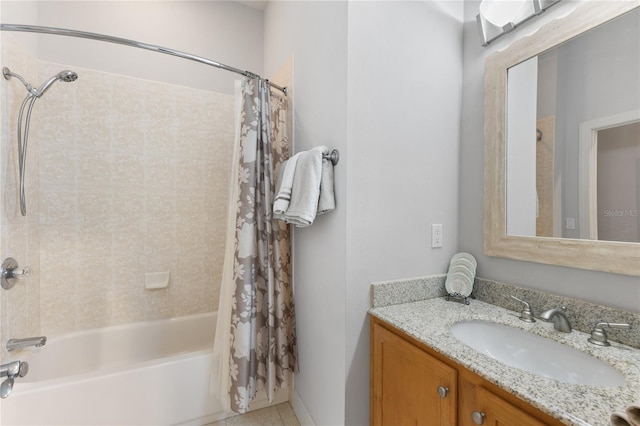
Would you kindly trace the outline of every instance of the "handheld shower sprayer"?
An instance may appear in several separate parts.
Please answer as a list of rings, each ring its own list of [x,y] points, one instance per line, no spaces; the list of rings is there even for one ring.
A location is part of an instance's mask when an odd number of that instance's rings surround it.
[[[11,71],[8,67],[3,67],[3,75],[5,79],[9,80],[14,77],[21,81],[31,95],[39,98],[50,88],[53,83],[59,80],[66,82],[72,82],[78,79],[78,75],[74,71],[68,70],[61,71],[42,84],[37,90],[21,76]]]
[[[59,80],[66,82],[71,82],[75,81],[78,77],[77,73],[69,70],[64,70],[52,77],[40,86],[40,87],[37,91],[36,97],[41,97],[51,86],[55,82]]]
[[[26,216],[25,181],[25,168],[29,128],[31,113],[36,99],[40,98],[51,86],[54,83],[59,80],[66,82],[74,82],[78,77],[77,73],[69,70],[62,71],[55,75],[45,82],[37,89],[36,89],[21,76],[11,71],[8,67],[3,67],[2,72],[5,79],[9,80],[13,77],[17,78],[25,87],[28,93],[22,103],[19,111],[17,135],[18,141],[18,151],[20,186],[20,208],[22,216]],[[26,116],[23,128],[23,118],[25,107],[27,110]]]

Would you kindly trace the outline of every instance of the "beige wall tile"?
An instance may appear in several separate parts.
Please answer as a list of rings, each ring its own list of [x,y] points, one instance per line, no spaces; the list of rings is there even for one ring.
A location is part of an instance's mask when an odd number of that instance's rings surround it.
[[[145,305],[142,290],[127,290],[123,291],[118,291],[108,292],[106,296],[107,303],[111,314],[111,325],[122,324],[141,321],[144,320]]]
[[[145,319],[152,320],[168,318],[172,317],[173,312],[172,305],[172,298],[168,288],[166,289],[161,289],[147,290],[144,295],[145,302],[144,311]]]
[[[145,174],[145,161],[142,156],[125,154],[113,153],[110,159],[112,166],[112,183],[114,192],[136,189],[140,190],[144,188]]]
[[[52,149],[48,149],[40,148],[39,177],[39,181],[46,186],[56,188],[65,188],[74,189],[76,176],[76,151],[72,150]]]
[[[111,325],[112,321],[108,303],[103,293],[81,293],[77,295],[78,304],[77,302],[76,320],[77,324],[83,328],[92,328],[103,327]]]
[[[77,211],[77,197],[75,193],[63,188],[49,188],[40,190],[39,199],[39,219],[41,224],[75,224],[78,216]]]
[[[68,332],[83,328],[77,328],[76,318],[77,296],[75,292],[67,293],[63,293],[57,289],[41,288],[40,299],[41,334],[47,335]]]
[[[76,174],[76,183],[78,188],[97,189],[109,189],[111,184],[111,175],[112,163],[107,153],[86,151],[77,151]]]
[[[112,235],[112,248],[114,257],[123,256],[135,257],[142,260],[141,254],[144,252],[145,242],[146,225],[144,223],[132,221],[128,223],[117,223],[114,227]]]
[[[97,185],[92,188],[85,188],[77,190],[77,204],[78,208],[77,213],[79,223],[104,223],[110,221],[112,217],[112,191],[108,188],[101,187]]]
[[[151,157],[147,157],[145,164],[145,188],[163,188],[167,190],[175,190],[175,159],[170,159]]]
[[[19,215],[17,205],[17,160],[14,131],[18,108],[24,96],[22,86],[1,94],[8,108],[2,118],[6,135],[1,149],[7,166],[2,171],[3,206],[1,219],[3,252],[12,252],[29,262],[34,269],[33,283],[19,291],[0,296],[2,333],[16,334],[59,333],[88,328],[211,311],[217,308],[224,247],[231,148],[234,134],[231,96],[75,68],[81,77],[76,83],[54,85],[34,111],[29,156],[29,174],[27,178],[29,216],[25,219]],[[14,55],[15,70],[34,82],[49,77],[67,66],[36,61],[17,43],[7,50],[3,39],[3,56]],[[144,273],[170,270],[171,278],[168,289],[144,290]],[[16,319],[8,322],[8,312],[13,312]]]
[[[130,116],[128,121],[117,121],[112,123],[108,120],[111,131],[111,138],[110,142],[111,150],[114,154],[144,155],[146,142],[149,137],[147,133],[149,128],[139,121],[144,120],[144,115],[139,110],[136,114]]]
[[[71,256],[57,254],[53,251],[52,253],[42,254],[40,260],[40,269],[39,273],[40,279],[40,288],[44,291],[57,291],[62,294],[73,294],[76,289],[76,281],[77,271],[79,267],[79,260],[75,255]]]
[[[112,228],[110,225],[98,222],[99,223],[93,223],[81,224],[77,226],[77,250],[79,256],[87,256],[102,257],[108,264],[108,260],[112,253]]]

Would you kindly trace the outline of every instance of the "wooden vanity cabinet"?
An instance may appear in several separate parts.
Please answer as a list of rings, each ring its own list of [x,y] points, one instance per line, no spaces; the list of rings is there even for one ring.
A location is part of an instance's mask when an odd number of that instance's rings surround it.
[[[371,392],[371,425],[379,426],[396,425],[437,425],[448,426],[456,424],[457,373],[455,369],[442,362],[385,328],[375,324],[372,329]]]
[[[560,422],[500,388],[392,326],[372,316],[371,321],[371,346],[370,425],[375,426],[395,426],[414,425],[471,426],[479,424],[491,426],[526,426],[561,425]]]

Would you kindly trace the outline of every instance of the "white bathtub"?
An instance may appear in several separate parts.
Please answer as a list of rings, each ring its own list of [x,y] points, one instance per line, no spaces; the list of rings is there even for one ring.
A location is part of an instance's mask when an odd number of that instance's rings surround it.
[[[2,425],[149,425],[200,424],[228,416],[221,412],[220,406],[208,395],[209,375],[216,317],[214,313],[125,325],[72,333],[49,339],[44,347],[35,350],[25,349],[15,357],[30,363],[28,376],[16,380],[12,394],[1,404]]]

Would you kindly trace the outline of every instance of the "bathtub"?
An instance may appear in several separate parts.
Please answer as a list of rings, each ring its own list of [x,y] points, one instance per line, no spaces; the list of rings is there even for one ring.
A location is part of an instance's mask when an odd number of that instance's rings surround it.
[[[216,312],[77,332],[50,338],[44,348],[24,350],[14,357],[29,362],[30,368],[26,377],[16,380],[12,394],[1,402],[1,425],[155,425],[202,424],[226,417],[218,403],[209,396],[209,375],[216,318]]]

